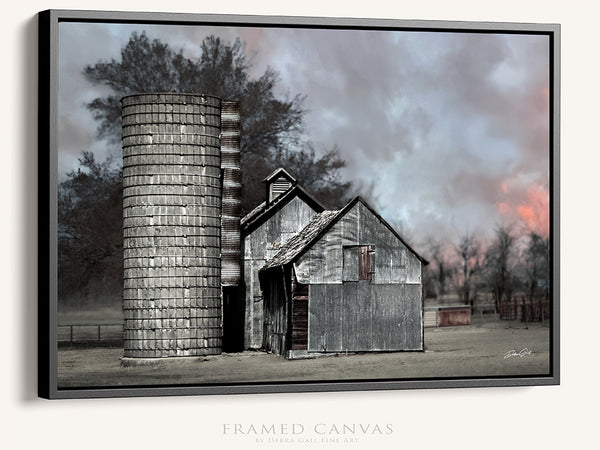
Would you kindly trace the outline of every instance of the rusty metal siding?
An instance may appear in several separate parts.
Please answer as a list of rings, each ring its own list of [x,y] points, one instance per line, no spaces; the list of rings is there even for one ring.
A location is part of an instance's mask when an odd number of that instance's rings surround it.
[[[210,96],[178,94],[141,94],[122,98],[124,269],[123,311],[124,315],[124,357],[153,357],[192,356],[222,353],[222,319],[220,241],[221,192],[220,143],[220,99]]]
[[[471,310],[468,305],[444,306],[431,306],[424,308],[423,314],[424,326],[428,327],[463,326],[471,324]]]
[[[465,307],[459,308],[440,308],[438,312],[438,326],[442,327],[447,326],[471,325],[471,310],[469,306]]]
[[[372,284],[421,284],[421,262],[387,227],[362,204],[358,202],[294,264],[301,282],[313,284],[341,284],[344,278],[343,249],[348,246],[371,245],[375,252],[371,255],[372,261]]]
[[[241,181],[240,150],[240,107],[239,102],[222,102],[221,117],[221,167],[223,171],[223,188],[221,230],[221,265],[222,269],[221,280],[223,286],[236,286],[240,285],[241,271],[240,263],[241,259],[241,245],[240,230],[242,186]]]
[[[315,210],[300,198],[296,197],[278,211],[264,223],[244,238],[244,279],[246,287],[245,312],[245,348],[260,348],[263,344],[263,298],[259,283],[258,272],[269,258],[275,255],[284,243],[296,234],[309,223],[311,218],[316,214]]]
[[[358,246],[359,258],[359,280],[371,280],[371,246]]]
[[[377,285],[366,281],[350,283],[309,285],[309,329],[308,352],[382,351],[423,350],[422,332],[423,328],[421,313],[421,285]]]
[[[292,336],[291,350],[307,350],[308,346],[308,310],[309,286],[298,282],[296,277],[292,270]]]

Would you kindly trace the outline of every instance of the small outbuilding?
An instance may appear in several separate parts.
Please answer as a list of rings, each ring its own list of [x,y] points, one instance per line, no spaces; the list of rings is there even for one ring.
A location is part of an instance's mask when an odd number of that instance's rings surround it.
[[[429,263],[410,247],[398,233],[362,198],[357,197],[340,210],[332,211],[326,210],[315,214],[307,225],[287,241],[259,272],[260,282],[264,299],[264,324],[263,347],[268,351],[291,358],[324,353],[388,351],[423,351],[422,286],[422,267]]]
[[[303,229],[317,213],[322,212],[325,208],[297,184],[297,180],[283,168],[279,168],[264,179],[266,193],[265,200],[241,219],[241,235],[243,251],[243,275],[245,294],[240,304],[241,328],[243,332],[243,348],[248,349],[259,349],[263,346],[265,325],[263,319],[263,297],[259,282],[259,269],[280,250],[285,243]]]

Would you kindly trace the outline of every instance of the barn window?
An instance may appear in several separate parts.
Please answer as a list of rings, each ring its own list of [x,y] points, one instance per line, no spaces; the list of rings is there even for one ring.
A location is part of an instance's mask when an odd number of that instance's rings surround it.
[[[343,267],[342,280],[345,281],[371,280],[374,271],[373,258],[374,251],[372,246],[348,246],[343,248]]]

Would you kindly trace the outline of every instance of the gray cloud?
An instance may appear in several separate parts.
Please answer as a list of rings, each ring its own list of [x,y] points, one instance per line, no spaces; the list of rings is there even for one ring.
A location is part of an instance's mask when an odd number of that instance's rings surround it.
[[[432,234],[447,238],[468,230],[489,234],[497,222],[518,218],[519,208],[542,196],[548,187],[548,41],[544,36],[324,30],[145,26],[149,37],[158,38],[189,56],[198,56],[198,46],[204,36],[215,33],[230,42],[239,36],[246,44],[246,51],[253,65],[251,76],[259,76],[270,65],[280,74],[279,95],[306,94],[305,137],[319,149],[326,150],[337,145],[347,165],[343,175],[363,186],[374,186],[369,196],[385,217],[405,229],[419,241]],[[61,167],[65,170],[75,162],[77,154],[86,146],[101,154],[109,154],[116,149],[94,139],[95,123],[82,105],[102,92],[86,83],[81,74],[82,67],[102,59],[119,58],[120,49],[133,30],[142,31],[138,25],[63,24],[62,28],[60,114]]]

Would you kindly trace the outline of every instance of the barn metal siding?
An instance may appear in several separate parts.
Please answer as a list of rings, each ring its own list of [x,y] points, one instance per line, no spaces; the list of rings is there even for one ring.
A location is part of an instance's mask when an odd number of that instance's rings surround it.
[[[399,284],[382,285],[374,284],[367,281],[339,284],[313,284],[309,286],[309,325],[308,352],[382,351],[423,350],[423,329],[421,313],[421,286],[416,284],[397,285]]]
[[[306,284],[339,284],[351,278],[348,266],[344,275],[344,248],[350,246],[369,245],[373,247],[372,262],[372,284],[421,284],[421,261],[360,201],[353,207],[296,262],[295,267],[299,282]]]
[[[359,281],[359,267],[357,246],[352,246],[348,247],[343,247],[343,281]]]
[[[244,279],[246,287],[245,310],[245,348],[260,348],[263,344],[263,299],[258,276],[258,271],[262,268],[266,261],[275,255],[283,244],[305,227],[317,212],[302,199],[295,197],[250,234],[244,238]]]
[[[221,168],[223,172],[223,187],[221,229],[221,265],[222,269],[221,282],[223,286],[239,286],[241,275],[241,241],[240,236],[241,202],[242,192],[241,177],[240,133],[241,129],[240,114],[240,102],[222,102],[221,119]]]

